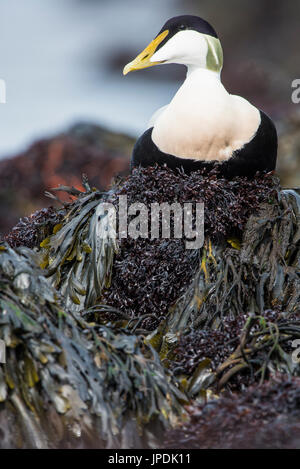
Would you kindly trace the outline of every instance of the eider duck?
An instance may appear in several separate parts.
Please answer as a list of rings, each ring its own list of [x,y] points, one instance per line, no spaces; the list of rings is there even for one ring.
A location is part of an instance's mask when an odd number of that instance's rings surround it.
[[[188,172],[207,166],[218,166],[225,177],[244,176],[253,177],[257,171],[273,171],[276,165],[277,151],[277,133],[274,124],[266,114],[252,105],[244,98],[228,93],[221,81],[221,72],[223,65],[223,53],[221,44],[216,32],[210,24],[199,17],[187,15],[175,17],[167,21],[156,37],[137,58],[125,66],[123,73],[125,75],[132,71],[167,63],[184,64],[187,68],[186,79],[170,103],[157,111],[153,116],[146,131],[136,142],[131,159],[131,167],[164,164],[172,168],[181,167]]]

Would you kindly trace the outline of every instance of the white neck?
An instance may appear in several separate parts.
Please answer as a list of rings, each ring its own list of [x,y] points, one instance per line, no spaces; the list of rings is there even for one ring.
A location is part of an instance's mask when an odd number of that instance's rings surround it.
[[[217,72],[206,69],[205,68],[193,65],[189,65],[188,67],[187,65],[187,73],[186,78],[196,78],[199,80],[204,79],[205,81],[211,79],[216,79],[221,82],[221,72]]]
[[[179,108],[187,106],[192,108],[198,106],[203,110],[205,106],[209,106],[213,110],[215,107],[214,101],[222,99],[222,96],[229,95],[221,82],[221,76],[219,72],[215,72],[196,65],[189,65],[187,68],[187,74],[185,80],[175,95],[171,102],[154,113],[148,123],[148,127],[154,126],[158,119],[167,108],[173,108],[173,105],[180,100]]]

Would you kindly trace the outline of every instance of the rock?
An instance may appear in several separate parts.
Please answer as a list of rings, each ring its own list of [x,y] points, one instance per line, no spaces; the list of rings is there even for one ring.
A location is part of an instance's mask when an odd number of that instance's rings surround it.
[[[13,158],[0,161],[0,233],[5,233],[16,224],[20,217],[30,214],[36,210],[50,205],[51,201],[44,196],[44,192],[60,184],[66,184],[81,188],[81,175],[86,172],[91,183],[101,189],[107,189],[113,176],[120,174],[127,174],[129,170],[129,159],[134,141],[125,135],[114,133],[95,125],[83,123],[74,126],[66,132],[51,138],[41,140],[35,143],[25,152]]]
[[[218,449],[284,449],[299,448],[300,444],[300,378],[291,379],[279,374],[274,379],[261,386],[256,385],[240,394],[225,394],[217,400],[201,405],[195,403],[188,408],[190,418],[187,423],[178,428],[167,433],[161,448],[194,449]]]

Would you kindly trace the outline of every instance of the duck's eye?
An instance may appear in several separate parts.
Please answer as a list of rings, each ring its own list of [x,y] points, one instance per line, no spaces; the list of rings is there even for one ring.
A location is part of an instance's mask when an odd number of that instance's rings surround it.
[[[185,29],[185,25],[183,24],[179,26],[179,28],[180,30],[184,30]]]

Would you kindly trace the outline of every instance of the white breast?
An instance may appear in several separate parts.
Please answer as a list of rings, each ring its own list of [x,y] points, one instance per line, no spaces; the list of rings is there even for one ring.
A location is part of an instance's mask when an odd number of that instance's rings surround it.
[[[224,161],[231,157],[234,151],[241,148],[253,138],[260,124],[260,112],[247,101],[241,97],[230,95],[225,89],[216,73],[201,69],[196,69],[189,73],[186,80],[169,105],[164,108],[154,117],[153,124],[152,140],[158,147],[163,152],[184,158]]]

